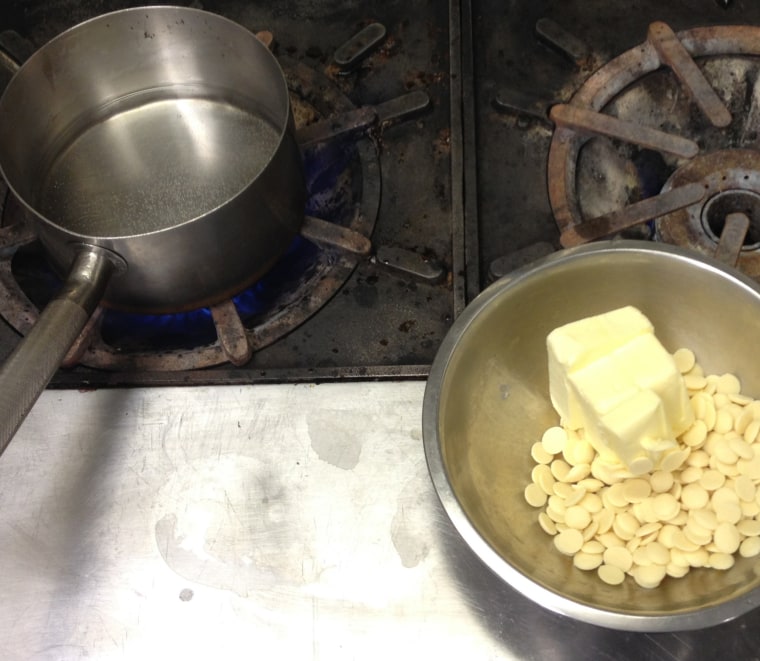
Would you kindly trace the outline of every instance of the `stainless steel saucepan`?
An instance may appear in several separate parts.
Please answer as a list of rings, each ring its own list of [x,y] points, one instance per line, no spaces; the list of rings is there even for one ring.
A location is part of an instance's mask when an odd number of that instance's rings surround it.
[[[71,28],[38,50],[16,73],[0,100],[0,170],[12,192],[25,205],[53,267],[65,278],[62,289],[0,370],[0,454],[8,443],[98,304],[144,313],[168,313],[218,303],[258,279],[282,253],[301,228],[306,194],[287,85],[277,61],[256,36],[236,23],[204,11],[174,7],[144,7],[109,13]]]

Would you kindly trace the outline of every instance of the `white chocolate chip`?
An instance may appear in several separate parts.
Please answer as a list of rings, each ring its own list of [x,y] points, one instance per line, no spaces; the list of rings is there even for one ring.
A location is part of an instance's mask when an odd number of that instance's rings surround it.
[[[684,509],[693,510],[704,508],[710,500],[709,492],[697,482],[687,484],[683,487],[681,495],[681,501]]]
[[[733,374],[727,373],[720,376],[717,383],[717,392],[722,393],[738,394],[741,390],[741,384],[738,378]]]
[[[537,485],[550,497],[554,492],[555,481],[550,469],[546,464],[538,464],[533,470],[531,476],[533,483]]]
[[[725,522],[719,524],[714,533],[714,540],[717,550],[723,553],[732,554],[737,551],[741,542],[741,537],[735,525]]]
[[[737,457],[745,460],[752,459],[754,455],[754,451],[751,445],[742,438],[737,436],[729,438],[729,445],[733,451],[737,454]]]
[[[579,505],[575,505],[568,508],[565,513],[565,523],[570,527],[580,530],[584,530],[591,522],[591,514],[586,509]]]
[[[681,436],[681,440],[688,446],[694,448],[700,447],[706,440],[708,429],[707,425],[703,419],[697,418],[688,430]]]
[[[748,537],[741,542],[739,549],[739,554],[744,558],[754,557],[760,554],[760,537]]]
[[[563,450],[567,441],[568,435],[564,428],[557,425],[546,430],[543,435],[541,440],[541,444],[546,452],[551,455],[555,455],[560,454]]]
[[[552,474],[556,480],[560,481],[564,481],[564,479],[570,470],[570,465],[562,459],[555,459],[550,465],[550,469]]]
[[[585,542],[581,549],[581,551],[588,553],[595,554],[603,554],[606,548],[602,543],[595,539]]]
[[[634,478],[623,481],[623,495],[628,503],[634,503],[641,502],[651,494],[651,485],[649,479],[638,478]]]
[[[537,442],[532,445],[531,450],[531,458],[539,464],[548,464],[554,459],[554,455],[547,452],[541,442]]]
[[[689,348],[680,348],[674,352],[673,357],[677,367],[682,374],[688,373],[694,367],[696,360],[695,355]]]
[[[552,535],[557,534],[557,529],[556,524],[549,516],[546,512],[541,512],[538,517],[538,521],[541,527],[547,534]]]
[[[583,545],[584,541],[581,531],[573,528],[569,528],[557,534],[554,538],[554,545],[560,552],[566,555],[573,555],[579,551]]]
[[[749,422],[743,434],[743,437],[746,442],[750,444],[754,443],[758,438],[759,433],[760,435],[760,419],[755,418],[750,422]]]
[[[578,505],[585,497],[586,495],[585,489],[572,484],[570,493],[565,497],[565,504],[567,508]]]
[[[564,506],[567,507],[568,505],[567,500],[573,495],[574,491],[574,486],[571,484],[563,482],[553,482],[552,487],[552,493],[548,495],[556,495],[564,501]]]
[[[661,470],[659,470],[652,473],[650,477],[650,484],[651,490],[657,493],[664,493],[673,487],[674,480],[672,472]]]
[[[716,442],[712,454],[721,462],[728,464],[733,464],[737,462],[739,457],[732,448],[728,440],[725,437]],[[725,410],[721,410],[718,415],[718,419],[716,422],[716,432],[723,434],[730,430],[733,426],[733,420]],[[726,427],[722,432],[718,427],[721,421],[723,413],[729,419],[724,426]]]
[[[667,492],[654,497],[652,506],[653,510],[659,521],[667,522],[674,518],[679,512],[681,507],[677,499]]]
[[[662,581],[665,578],[666,572],[665,566],[655,564],[646,566],[636,566],[631,570],[631,574],[638,585],[644,588],[651,589],[656,588]]]
[[[525,500],[533,507],[542,507],[546,504],[548,497],[546,493],[535,483],[530,483],[525,489],[524,494]]]
[[[682,448],[668,453],[663,457],[660,463],[660,469],[664,471],[671,472],[679,469],[689,456],[689,448]]]
[[[625,579],[625,573],[620,568],[610,565],[602,564],[597,570],[599,578],[604,582],[610,585],[620,585]]]
[[[702,376],[691,372],[684,375],[684,382],[688,390],[700,390],[705,387],[706,383],[704,376]]]
[[[740,500],[747,502],[754,502],[756,494],[756,487],[752,479],[745,475],[739,475],[734,482],[734,488]]]
[[[597,569],[602,563],[602,554],[593,554],[580,551],[573,556],[573,564],[578,568],[587,571]]]

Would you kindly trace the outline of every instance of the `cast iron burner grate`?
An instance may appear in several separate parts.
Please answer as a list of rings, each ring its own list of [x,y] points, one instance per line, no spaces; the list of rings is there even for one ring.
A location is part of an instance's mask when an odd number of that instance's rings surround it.
[[[646,41],[602,65],[584,82],[567,104],[554,104],[548,115],[555,125],[547,162],[548,197],[560,232],[560,242],[565,248],[637,228],[638,235],[692,248],[733,263],[754,279],[760,280],[760,154],[757,150],[760,93],[755,82],[760,80],[760,28],[749,26],[716,26],[690,29],[675,34],[664,22],[651,23]],[[570,44],[579,58],[586,52],[581,41]]]
[[[421,89],[373,106],[356,107],[329,78],[304,64],[280,58],[292,99],[298,141],[304,158],[308,193],[306,213],[301,233],[282,260],[254,286],[235,297],[210,308],[187,313],[157,317],[123,314],[100,307],[65,359],[64,366],[82,365],[106,370],[159,372],[192,370],[228,363],[244,365],[254,352],[277,341],[315,314],[343,286],[361,260],[374,251],[376,260],[434,283],[444,274],[442,270],[389,247],[373,247],[370,238],[377,218],[381,189],[379,141],[383,130],[392,124],[418,115],[427,108],[431,100]],[[52,295],[59,281],[46,269],[36,237],[19,204],[6,190],[0,229],[0,315],[22,335],[34,325],[40,309]],[[335,63],[348,69],[385,35],[379,24],[371,24],[336,52]]]

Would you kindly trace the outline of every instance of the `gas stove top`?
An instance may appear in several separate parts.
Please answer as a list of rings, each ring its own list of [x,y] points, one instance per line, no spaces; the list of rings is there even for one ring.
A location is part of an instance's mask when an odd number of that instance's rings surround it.
[[[254,2],[231,0],[192,5],[222,14],[265,36],[281,64],[291,91],[310,193],[304,230],[283,260],[259,284],[222,306],[189,314],[144,319],[101,310],[52,383],[60,387],[238,383],[424,377],[452,320],[490,282],[549,252],[604,236],[624,236],[674,242],[733,261],[753,276],[760,274],[760,192],[756,146],[759,8],[755,2],[695,0],[663,5],[646,1],[624,10],[607,2],[459,3],[433,7],[391,3]],[[19,206],[6,197],[0,228],[0,358],[8,354],[56,286],[33,235],[26,232]],[[64,29],[97,14],[139,3],[28,0],[15,2],[7,14],[0,44],[21,59]]]

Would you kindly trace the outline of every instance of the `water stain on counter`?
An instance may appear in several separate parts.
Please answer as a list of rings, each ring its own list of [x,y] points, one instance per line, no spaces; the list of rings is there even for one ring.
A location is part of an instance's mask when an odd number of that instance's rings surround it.
[[[391,539],[404,567],[409,568],[415,567],[426,559],[430,551],[431,540],[428,532],[432,497],[429,490],[421,490],[420,485],[427,477],[427,469],[423,460],[417,468],[415,476],[407,481],[398,497],[397,508],[391,523]]]
[[[339,417],[345,412],[325,410],[308,415],[307,424],[312,448],[320,459],[338,468],[346,470],[353,470],[357,465],[361,457],[362,447],[361,436],[356,431],[366,424],[367,420],[357,420],[355,415],[343,420]]]
[[[265,463],[250,457],[236,455],[191,462],[170,476],[160,495],[161,510],[156,512],[155,536],[157,547],[166,564],[184,578],[210,587],[229,590],[243,596],[278,585],[297,585],[303,581],[303,561],[312,554],[308,546],[314,534],[297,505],[297,490],[294,485],[283,483]]]

